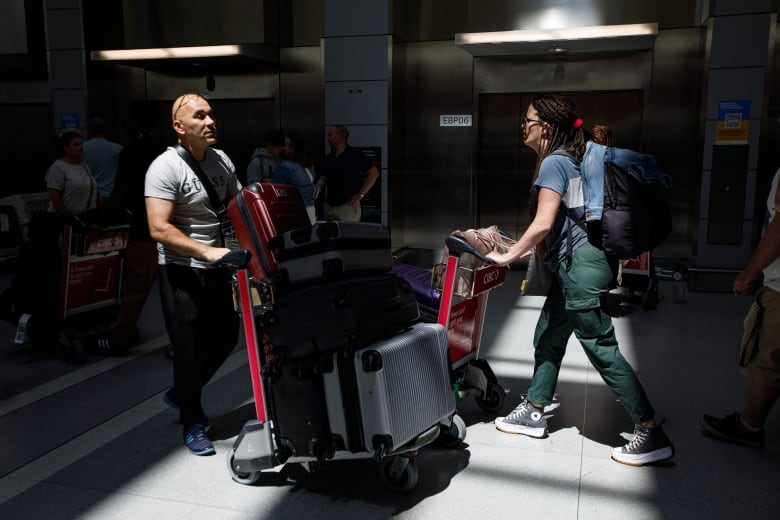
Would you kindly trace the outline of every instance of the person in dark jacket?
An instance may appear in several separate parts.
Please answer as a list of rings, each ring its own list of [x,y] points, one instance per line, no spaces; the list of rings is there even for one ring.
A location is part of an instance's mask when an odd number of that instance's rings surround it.
[[[323,208],[323,219],[331,220],[360,221],[362,216],[361,201],[371,188],[379,177],[379,171],[369,158],[363,155],[361,151],[348,145],[349,131],[344,125],[332,125],[327,132],[327,139],[332,151],[326,156],[320,184],[326,191],[326,196]]]
[[[106,205],[110,214],[108,218],[115,222],[125,222],[130,225],[128,243],[125,252],[125,267],[122,297],[115,322],[95,338],[95,346],[99,352],[122,354],[137,341],[138,335],[137,323],[155,281],[158,271],[156,242],[150,237],[144,197],[144,182],[147,169],[154,159],[165,150],[165,145],[153,132],[158,119],[154,107],[147,102],[131,103],[128,127],[130,141],[120,154],[114,189]]]
[[[282,153],[285,147],[285,135],[279,130],[274,129],[267,132],[265,136],[265,148],[258,147],[253,154],[246,171],[246,181],[247,185],[255,182],[270,182],[275,170],[283,160]]]

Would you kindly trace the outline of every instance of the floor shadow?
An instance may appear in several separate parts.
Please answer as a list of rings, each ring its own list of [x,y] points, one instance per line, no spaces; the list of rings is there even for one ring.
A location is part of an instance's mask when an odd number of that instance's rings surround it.
[[[275,481],[272,477],[269,485],[277,485],[282,478],[291,487],[291,491],[314,493],[327,497],[334,502],[354,501],[367,502],[387,510],[390,516],[396,515],[413,508],[428,497],[438,494],[447,488],[454,477],[468,466],[470,452],[464,448],[445,448],[431,445],[422,449],[412,463],[416,465],[419,476],[418,484],[410,491],[402,492],[389,487],[384,481],[382,475],[382,463],[369,458],[356,460],[329,461],[316,465],[316,469],[310,472],[301,464],[286,464]],[[276,506],[281,517],[285,507],[285,503]],[[276,514],[271,510],[268,517],[277,518]],[[318,518],[329,518],[325,512],[325,516],[318,515]]]

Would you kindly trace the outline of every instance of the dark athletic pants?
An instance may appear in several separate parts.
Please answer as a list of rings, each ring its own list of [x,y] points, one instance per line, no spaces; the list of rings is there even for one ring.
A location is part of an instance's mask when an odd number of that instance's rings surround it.
[[[232,292],[230,282],[231,277],[227,269],[202,269],[176,265],[159,266],[161,302],[167,330],[174,350],[173,376],[176,399],[180,407],[180,419],[185,428],[195,423],[203,421],[204,415],[201,400],[202,390],[224,362],[235,346],[238,338],[238,317],[233,307]]]

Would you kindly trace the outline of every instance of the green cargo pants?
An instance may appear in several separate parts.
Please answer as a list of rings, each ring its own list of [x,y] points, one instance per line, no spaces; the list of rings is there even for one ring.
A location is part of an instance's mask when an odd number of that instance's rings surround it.
[[[605,382],[614,392],[634,422],[640,423],[654,418],[654,411],[633,369],[620,352],[610,316],[601,310],[600,295],[606,291],[612,275],[603,252],[587,243],[573,251],[571,265],[568,271],[564,262],[553,277],[553,285],[547,297],[535,330],[535,359],[534,372],[527,398],[531,403],[547,405],[552,402],[568,340],[572,332],[582,345],[589,360]]]

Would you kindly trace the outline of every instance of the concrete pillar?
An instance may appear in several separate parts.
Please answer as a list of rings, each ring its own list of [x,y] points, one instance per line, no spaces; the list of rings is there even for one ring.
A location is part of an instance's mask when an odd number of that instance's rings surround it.
[[[759,140],[763,117],[770,49],[770,36],[773,32],[774,17],[770,0],[716,0],[712,2],[708,26],[708,64],[705,97],[706,108],[705,131],[697,247],[697,266],[740,270],[747,262],[751,253]]]
[[[388,139],[390,124],[390,99],[392,38],[390,32],[391,0],[323,0],[323,32],[324,122],[326,127],[333,124],[344,124],[350,131],[349,144],[356,147],[377,147],[381,155],[381,176],[371,193],[370,201],[379,207],[375,210],[369,207],[364,208],[364,218],[388,224]]]
[[[53,125],[58,131],[70,127],[80,129],[85,139],[85,133],[87,110],[86,62],[81,4],[81,0],[45,0],[45,11],[49,76],[51,99],[54,117]]]

